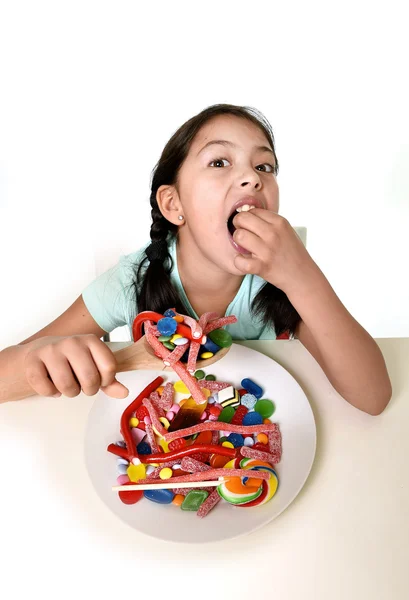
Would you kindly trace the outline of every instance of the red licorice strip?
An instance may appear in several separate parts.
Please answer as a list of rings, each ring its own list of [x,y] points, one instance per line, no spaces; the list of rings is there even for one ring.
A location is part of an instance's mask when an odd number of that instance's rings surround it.
[[[269,432],[277,426],[273,423],[256,425],[250,425],[246,426],[240,425],[233,425],[230,423],[226,423],[218,421],[212,421],[210,422],[204,422],[194,426],[177,430],[172,432],[168,432],[164,437],[165,441],[169,442],[180,437],[184,437],[193,435],[202,431],[227,431],[237,433],[246,434]]]
[[[152,422],[152,424],[155,428],[160,436],[163,437],[167,432],[167,431],[159,420],[158,416],[154,407],[152,403],[149,399],[145,398],[143,401],[143,405],[148,409],[150,418]]]
[[[229,324],[232,324],[237,322],[237,318],[236,317],[232,315],[233,316],[224,317],[215,320],[210,323],[208,323],[205,329],[204,334],[206,335],[212,331],[223,327]]]
[[[201,388],[205,388],[212,392],[218,392],[226,388],[231,386],[231,384],[223,382],[214,381],[210,381],[203,379],[199,381],[199,385]]]
[[[197,516],[201,518],[205,517],[217,504],[221,499],[221,497],[218,492],[216,488],[210,493],[206,500],[202,503],[197,512]]]
[[[180,459],[187,456],[200,452],[205,452],[208,454],[216,454],[233,458],[236,456],[236,449],[222,446],[221,445],[203,444],[193,444],[191,445],[172,452],[147,455],[143,457],[143,461],[145,464],[156,463],[166,463],[172,460]]]
[[[158,452],[159,456],[163,456],[162,452],[159,454],[159,447],[156,440],[153,430],[152,425],[150,424],[146,424],[146,431],[148,442],[151,448],[153,454]],[[145,455],[143,456],[143,460],[139,457],[141,461],[141,462],[146,463],[144,464],[148,463],[147,458],[153,456],[151,455]],[[159,460],[155,460],[157,461],[150,461],[153,462],[159,462]]]
[[[227,469],[221,468],[219,469],[210,469],[205,472],[199,472],[179,477],[172,477],[171,481],[176,483],[200,481],[204,481],[216,479],[220,477],[224,477],[228,478],[233,477],[238,477],[243,478],[245,477],[266,480],[270,479],[270,473],[266,471],[262,471],[241,469]],[[147,479],[140,479],[137,483],[141,485],[147,483],[157,484],[162,484],[163,480],[159,479],[155,480]]]
[[[181,462],[181,468],[185,471],[192,473],[206,471],[212,469],[209,465],[194,459],[190,457],[184,457]]]
[[[276,464],[278,456],[277,453],[272,454],[272,453],[262,451],[249,447],[243,446],[240,448],[240,452],[243,457],[264,461],[269,463],[274,466]]]
[[[123,412],[120,422],[120,430],[128,451],[128,455],[137,456],[136,448],[130,430],[129,421],[132,415],[141,404],[144,398],[148,397],[153,391],[157,389],[163,381],[163,378],[159,376],[148,385]]]
[[[124,459],[129,460],[129,451],[125,448],[118,446],[112,443],[108,445],[107,450],[109,452]]]

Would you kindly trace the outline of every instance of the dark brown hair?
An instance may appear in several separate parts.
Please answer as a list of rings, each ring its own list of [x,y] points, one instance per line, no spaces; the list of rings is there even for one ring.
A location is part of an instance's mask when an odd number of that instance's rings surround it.
[[[135,286],[138,308],[138,312],[149,310],[162,313],[167,309],[173,307],[182,314],[188,314],[187,310],[170,280],[170,274],[173,266],[166,242],[169,235],[176,235],[178,227],[164,218],[159,209],[156,198],[159,187],[163,185],[175,185],[180,168],[187,156],[194,138],[202,127],[213,118],[220,115],[231,115],[250,121],[262,130],[273,150],[275,159],[275,173],[278,174],[278,161],[276,156],[273,131],[269,122],[260,112],[251,107],[244,107],[227,104],[216,104],[205,109],[182,125],[168,141],[152,174],[150,202],[152,222],[150,233],[151,243],[146,250],[146,255],[138,266]],[[273,327],[277,337],[286,331],[293,336],[300,317],[283,291],[275,286],[266,282],[252,302],[251,309],[254,316],[261,318],[265,326]]]

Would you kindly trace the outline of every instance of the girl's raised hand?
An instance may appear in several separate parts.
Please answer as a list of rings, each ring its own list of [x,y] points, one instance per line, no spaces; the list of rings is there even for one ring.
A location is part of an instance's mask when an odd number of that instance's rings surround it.
[[[115,378],[117,364],[113,352],[95,334],[84,334],[66,337],[48,336],[38,339],[31,343],[32,347],[27,353],[24,363],[24,375],[31,388],[38,394],[42,396],[54,396],[63,394],[68,397],[75,397],[83,391],[85,395],[90,396],[96,394],[100,388],[109,396],[116,398],[125,398],[130,391]]]
[[[233,240],[251,254],[238,254],[234,261],[236,267],[244,273],[255,274],[282,290],[288,295],[290,291],[320,272],[318,267],[309,254],[302,241],[288,221],[277,213],[265,209],[255,208],[251,210],[238,213],[233,220],[233,224],[236,228],[233,235]]]

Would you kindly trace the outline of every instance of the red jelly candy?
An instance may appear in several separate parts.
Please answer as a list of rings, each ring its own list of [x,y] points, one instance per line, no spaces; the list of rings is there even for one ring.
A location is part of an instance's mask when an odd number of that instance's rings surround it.
[[[137,503],[138,501],[142,499],[143,495],[143,491],[139,490],[133,490],[129,491],[119,491],[118,494],[119,497],[122,502],[129,505]],[[131,481],[124,484],[125,485],[130,485],[135,483]]]
[[[241,405],[239,406],[238,406],[232,419],[231,424],[236,425],[241,425],[243,421],[244,416],[247,414],[248,410],[245,406]]]
[[[140,421],[138,427],[138,429],[140,429],[144,431],[146,431],[146,424],[142,421]]]
[[[183,438],[180,438],[173,440],[168,444],[169,450],[174,451],[179,450],[185,447],[187,443],[185,439]]]
[[[220,415],[221,411],[221,410],[219,407],[212,405],[207,409],[209,414],[215,417],[217,417]]]
[[[266,452],[269,452],[269,448],[268,445],[258,442],[252,446],[253,449]]]
[[[145,417],[149,417],[149,412],[147,408],[143,405],[141,405],[135,412],[136,419],[137,417],[139,421],[143,421]]]
[[[238,392],[240,396],[241,397],[247,393],[248,393],[246,389],[242,388],[238,390]]]

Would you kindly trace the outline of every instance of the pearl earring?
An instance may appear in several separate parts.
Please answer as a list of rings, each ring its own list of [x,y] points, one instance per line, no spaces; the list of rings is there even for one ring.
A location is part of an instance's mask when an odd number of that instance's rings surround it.
[[[183,215],[179,215],[178,218],[178,219],[182,221],[184,218],[184,216]]]

